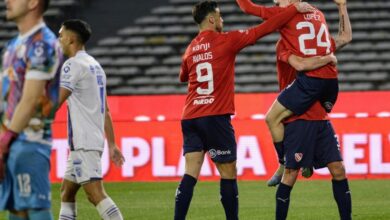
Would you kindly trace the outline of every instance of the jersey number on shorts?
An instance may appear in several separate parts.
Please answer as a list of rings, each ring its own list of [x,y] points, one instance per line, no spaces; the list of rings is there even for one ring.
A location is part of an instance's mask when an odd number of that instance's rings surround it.
[[[208,87],[206,88],[202,88],[198,87],[197,89],[197,93],[200,95],[210,95],[214,90],[213,73],[211,64],[207,62],[203,62],[205,63],[200,63],[196,66],[197,80],[197,81],[201,83],[204,82],[208,82]],[[207,75],[202,75],[202,70],[205,70],[206,74]]]
[[[305,43],[305,41],[310,40],[312,40],[316,38],[317,43],[317,47],[326,47],[326,54],[330,53],[330,48],[331,46],[329,38],[329,34],[325,24],[322,23],[319,31],[318,32],[317,37],[316,35],[316,31],[314,25],[310,22],[299,22],[296,27],[299,30],[305,28],[309,28],[309,33],[305,34],[301,34],[299,37],[299,43],[300,51],[305,55],[317,55],[317,49],[315,48],[306,48]],[[325,33],[325,41],[322,41],[323,36]]]
[[[25,173],[21,174],[18,174],[17,176],[19,187],[20,195],[23,196],[29,196],[31,193],[31,179],[29,174]]]

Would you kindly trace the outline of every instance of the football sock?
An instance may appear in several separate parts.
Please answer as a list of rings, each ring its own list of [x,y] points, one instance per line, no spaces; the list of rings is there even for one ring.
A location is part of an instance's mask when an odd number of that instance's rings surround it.
[[[108,197],[100,201],[96,207],[100,215],[103,220],[123,220],[122,214],[121,213],[119,209],[116,205],[112,200],[112,199]]]
[[[280,183],[277,190],[276,195],[276,220],[285,220],[287,217],[289,207],[290,199],[290,195],[292,188],[291,186],[286,185],[282,183]]]
[[[175,204],[175,211],[174,220],[184,220],[188,211],[193,194],[194,187],[197,183],[197,179],[187,174],[185,174],[182,179],[176,191]]]
[[[8,220],[28,220],[27,216],[26,218],[17,216],[11,213],[9,213],[8,216]]]
[[[53,219],[52,215],[51,210],[47,209],[43,209],[39,210],[28,210],[28,219],[31,220],[41,220],[45,219],[46,220],[53,220]]]
[[[235,179],[221,179],[220,184],[220,189],[221,201],[225,210],[226,220],[238,220],[238,205],[239,207],[238,198],[238,191],[237,180]]]
[[[61,202],[61,206],[59,216],[59,220],[75,220],[77,215],[76,203],[68,202]]]
[[[274,142],[274,146],[277,152],[279,164],[284,165],[285,161],[284,156],[284,150],[283,141],[279,142]],[[280,174],[282,174],[281,172]]]
[[[333,192],[333,194],[337,204],[341,220],[349,220],[352,218],[351,215],[352,210],[351,205],[351,194],[349,188],[348,181],[349,180],[345,179],[340,181],[334,180],[332,180]]]

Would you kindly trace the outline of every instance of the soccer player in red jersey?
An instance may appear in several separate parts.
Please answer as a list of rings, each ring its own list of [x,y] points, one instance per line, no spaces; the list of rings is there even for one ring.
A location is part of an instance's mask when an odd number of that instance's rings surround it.
[[[216,165],[221,177],[220,186],[221,201],[225,211],[226,219],[233,220],[238,219],[238,193],[236,175],[236,142],[230,116],[235,113],[234,104],[234,70],[235,58],[238,52],[245,47],[253,44],[262,37],[281,27],[297,13],[297,9],[301,12],[311,11],[312,7],[305,3],[299,3],[287,8],[287,10],[263,23],[250,29],[237,31],[223,32],[223,20],[216,1],[202,1],[193,7],[193,17],[199,28],[199,33],[188,46],[184,54],[179,77],[181,82],[188,82],[188,93],[183,112],[181,123],[184,141],[183,146],[186,163],[184,175],[176,192],[174,220],[185,219],[192,197],[193,192],[204,158],[205,152],[209,152],[210,157]]]
[[[285,131],[281,130],[284,135],[283,148],[281,153],[285,160],[286,168],[276,194],[277,201],[276,215],[276,219],[286,219],[290,200],[290,193],[297,178],[300,167],[313,167],[317,168],[328,167],[332,176],[333,194],[338,206],[339,213],[341,219],[351,219],[351,197],[345,171],[339,149],[339,144],[335,137],[335,133],[327,116],[327,113],[321,103],[317,100],[307,111],[300,115],[295,115],[284,121],[285,125]],[[302,71],[314,69],[315,65],[306,58],[299,57],[294,54],[293,50],[289,49],[289,43],[282,38],[277,45],[277,65],[278,77],[281,90],[287,88],[296,78],[296,74],[297,70]],[[346,0],[334,0],[339,9],[340,19],[340,26],[339,35],[335,40],[334,46],[336,50],[344,46],[351,40],[352,32],[347,12],[346,4]],[[267,16],[272,17],[272,13],[276,14],[280,12],[272,12],[262,6],[255,5],[249,1],[245,0],[237,0],[244,11],[251,14],[257,13],[263,16]],[[278,6],[270,9],[273,10],[282,10]],[[323,62],[326,57],[320,57]],[[288,24],[283,28],[288,28]]]
[[[288,51],[292,54],[297,55],[291,64],[298,71],[305,71],[304,74],[298,74],[297,79],[291,86],[282,93],[271,107],[266,117],[266,121],[271,133],[274,142],[280,158],[283,147],[283,140],[284,128],[282,121],[293,114],[300,115],[307,111],[312,104],[319,100],[324,108],[329,112],[336,100],[338,92],[337,69],[333,64],[329,64],[315,70],[302,69],[301,57],[323,56],[344,46],[351,41],[352,33],[345,0],[335,0],[339,8],[340,20],[340,28],[338,36],[334,39],[330,36],[324,16],[318,9],[313,13],[297,15],[280,30],[281,37],[279,45],[283,45],[283,49]],[[278,6],[269,8],[259,5],[255,5],[249,0],[236,0],[240,7],[246,13],[267,19],[285,10],[287,6],[294,2],[299,2],[299,0],[277,0],[275,1]],[[284,168],[282,165],[269,182],[270,186],[276,184],[280,181]],[[278,62],[277,66],[278,70],[278,76],[285,75],[281,69],[287,63]],[[282,49],[277,49],[278,57]]]

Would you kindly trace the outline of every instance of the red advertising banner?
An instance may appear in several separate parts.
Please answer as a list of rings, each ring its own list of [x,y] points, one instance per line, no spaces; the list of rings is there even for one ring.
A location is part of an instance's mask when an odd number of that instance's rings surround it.
[[[107,152],[104,152],[102,159],[103,170],[105,181],[168,181],[177,180],[184,174],[184,158],[182,154],[182,140],[180,124],[181,113],[185,98],[185,95],[167,95],[163,96],[135,96],[109,97],[110,110],[114,120],[116,140],[126,159],[125,164],[120,168],[114,166],[109,160]],[[333,112],[330,117],[339,139],[346,169],[349,178],[390,178],[390,101],[390,92],[341,92],[338,101]],[[237,166],[239,180],[264,180],[270,177],[278,165],[271,138],[263,117],[278,94],[237,94],[236,99],[236,114],[232,120],[236,133],[238,147],[237,154]],[[54,131],[51,177],[52,182],[60,182],[65,171],[68,149],[66,137],[66,109],[62,108],[57,114],[53,127]],[[219,180],[217,169],[209,159],[205,159],[201,173],[201,179],[210,180]],[[314,179],[329,178],[329,172],[325,169],[315,170]]]

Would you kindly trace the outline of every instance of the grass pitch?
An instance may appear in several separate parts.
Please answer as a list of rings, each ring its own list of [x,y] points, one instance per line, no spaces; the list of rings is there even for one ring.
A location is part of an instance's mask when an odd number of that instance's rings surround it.
[[[119,207],[125,219],[148,220],[173,220],[174,196],[178,182],[149,182],[147,183],[105,183],[106,190]],[[298,181],[292,192],[290,207],[288,216],[288,220],[332,220],[339,219],[336,204],[333,198],[331,182],[327,181]],[[390,180],[352,180],[350,184],[353,203],[353,220],[390,220]],[[274,219],[275,203],[274,199],[276,188],[269,188],[264,181],[248,182],[239,182],[240,204],[240,220],[254,220],[259,219],[270,220]],[[196,187],[187,220],[224,220],[224,215],[222,206],[219,200],[219,182],[205,182],[199,181]],[[87,200],[84,194],[81,190],[78,196],[78,220],[96,220],[100,219],[96,210]],[[59,208],[60,204],[59,184],[53,184],[52,189],[54,219],[58,219]],[[0,212],[0,219],[7,219],[5,212]]]

